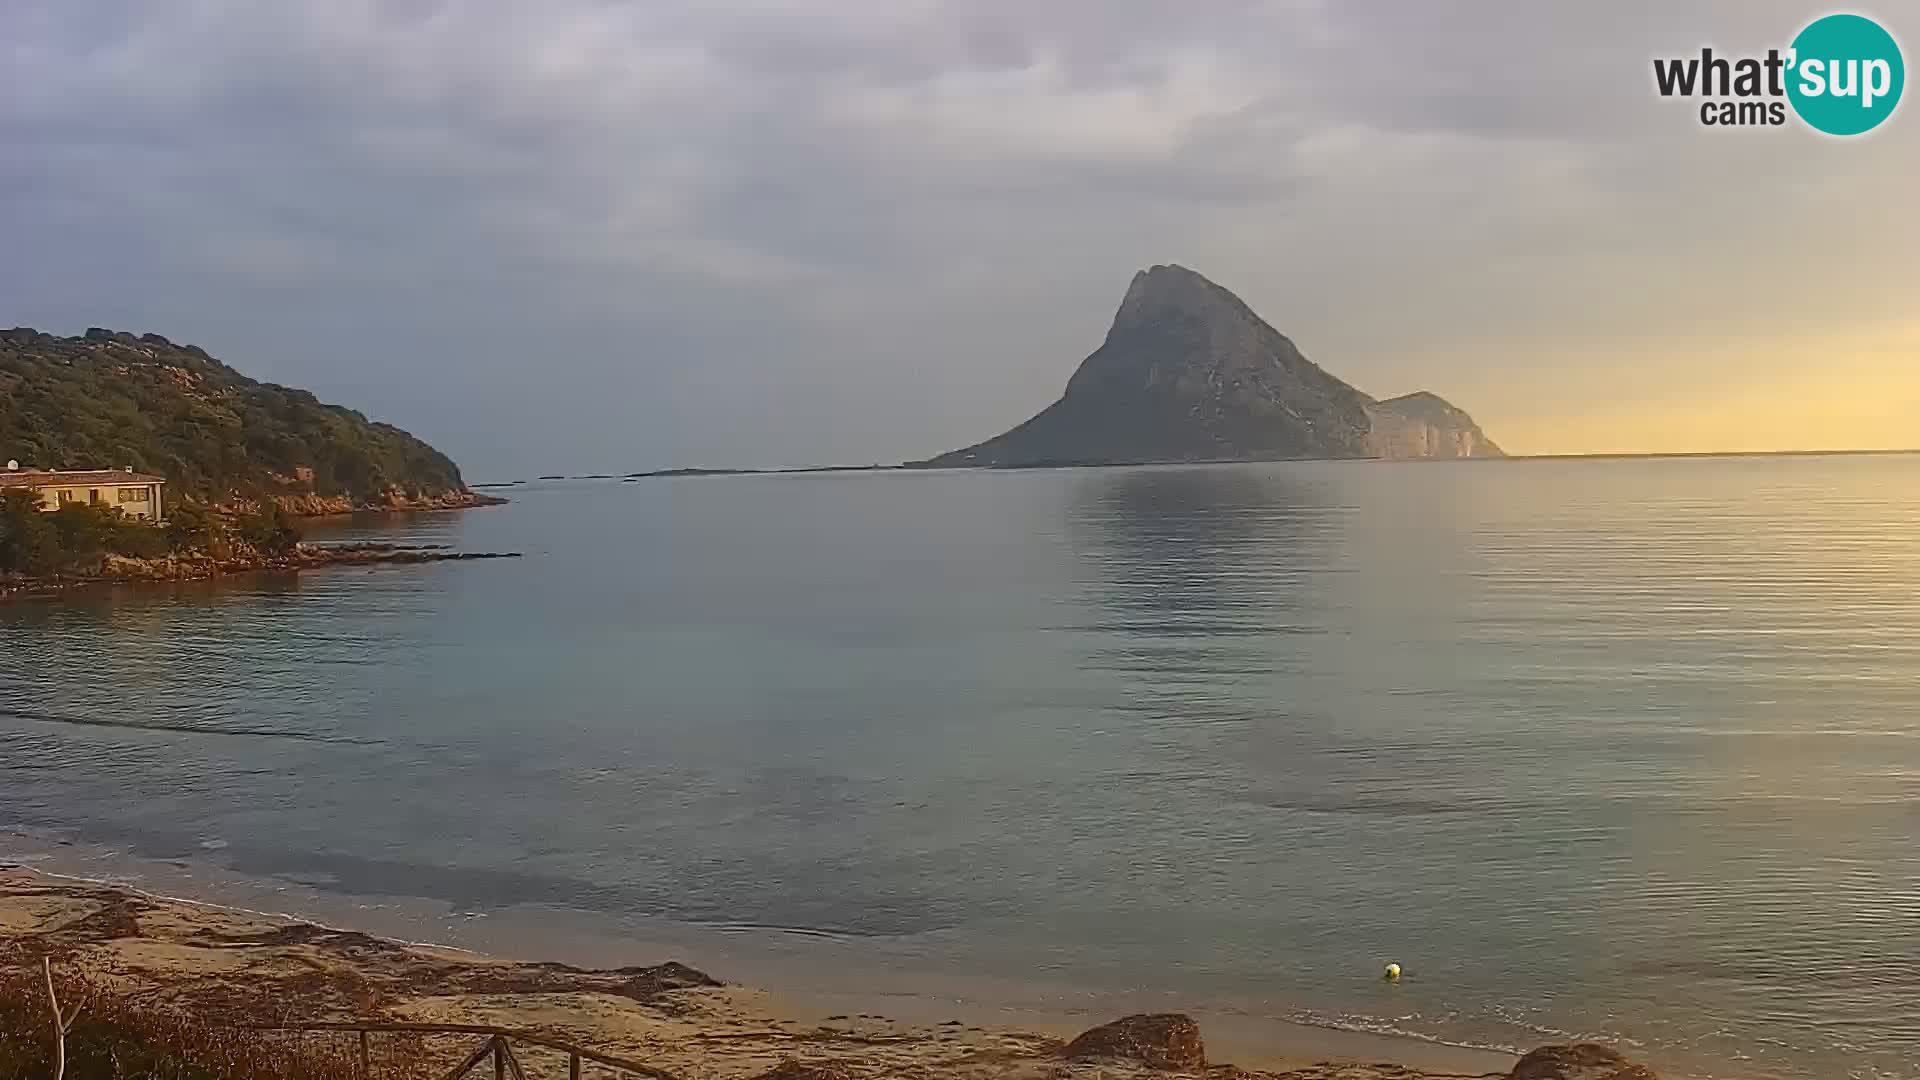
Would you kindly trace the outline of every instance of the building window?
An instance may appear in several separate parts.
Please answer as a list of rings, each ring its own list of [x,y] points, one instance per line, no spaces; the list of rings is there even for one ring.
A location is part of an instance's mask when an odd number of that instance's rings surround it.
[[[123,487],[118,490],[118,502],[123,504],[132,503],[144,503],[148,501],[147,489],[140,487]]]
[[[96,505],[102,504],[103,500],[99,489],[89,489],[89,504]]]
[[[58,502],[63,505],[77,501],[77,491],[63,489],[58,492]]]

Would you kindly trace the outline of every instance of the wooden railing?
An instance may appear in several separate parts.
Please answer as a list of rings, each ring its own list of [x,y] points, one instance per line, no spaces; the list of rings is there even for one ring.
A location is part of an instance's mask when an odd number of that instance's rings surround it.
[[[578,1046],[532,1032],[478,1025],[346,1021],[296,1024],[265,1024],[247,1025],[254,1030],[298,1032],[357,1032],[360,1072],[363,1080],[371,1077],[370,1033],[409,1033],[423,1035],[477,1034],[487,1036],[460,1064],[440,1080],[461,1080],[491,1056],[494,1080],[529,1080],[513,1048],[513,1042],[559,1051],[568,1055],[568,1080],[580,1080],[583,1060],[599,1064],[621,1073],[658,1080],[680,1080],[676,1075],[666,1070]]]

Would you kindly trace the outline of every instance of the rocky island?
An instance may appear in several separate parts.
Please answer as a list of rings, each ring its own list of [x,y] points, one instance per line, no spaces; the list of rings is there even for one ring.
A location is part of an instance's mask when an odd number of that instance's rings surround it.
[[[1104,342],[1074,371],[1061,398],[1024,423],[992,439],[915,464],[925,467],[990,467],[1321,458],[1473,458],[1505,456],[1467,413],[1428,391],[1378,401],[1322,369],[1232,293],[1184,266],[1158,265],[1135,275]]]

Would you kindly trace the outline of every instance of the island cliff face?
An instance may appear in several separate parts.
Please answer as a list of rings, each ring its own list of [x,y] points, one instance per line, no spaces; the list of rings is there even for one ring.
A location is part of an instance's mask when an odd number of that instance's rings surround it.
[[[1317,366],[1230,292],[1184,266],[1156,266],[1135,275],[1103,344],[1080,364],[1060,399],[1024,423],[996,438],[922,462],[930,467],[1063,465],[1302,458],[1448,458],[1504,456],[1465,412],[1427,391],[1379,402]]]
[[[1485,434],[1467,413],[1436,395],[1426,391],[1419,391],[1400,397],[1370,404],[1368,408],[1372,423],[1368,444],[1370,455],[1388,458],[1445,458],[1500,457],[1505,455]]]

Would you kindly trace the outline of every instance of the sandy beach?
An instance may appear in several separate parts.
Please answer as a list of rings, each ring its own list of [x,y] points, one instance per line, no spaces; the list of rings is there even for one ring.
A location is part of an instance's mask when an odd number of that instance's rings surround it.
[[[136,1000],[252,1024],[343,1020],[488,1025],[540,1033],[689,1078],[754,1078],[788,1061],[845,1070],[846,1075],[942,1078],[1153,1075],[1154,1069],[1131,1063],[1063,1058],[1071,1018],[1038,1016],[1009,1026],[826,1009],[854,1007],[840,999],[805,1002],[726,982],[727,972],[705,973],[662,956],[656,965],[593,970],[561,964],[508,959],[442,946],[408,943],[285,917],[166,898],[128,888],[16,868],[0,869],[0,951],[12,959],[51,954],[64,974],[80,975]],[[1395,1063],[1340,1061],[1303,1064],[1312,1047],[1302,1054],[1232,1065],[1210,1061],[1205,1074],[1309,1080],[1421,1080],[1506,1073],[1446,1071]]]

